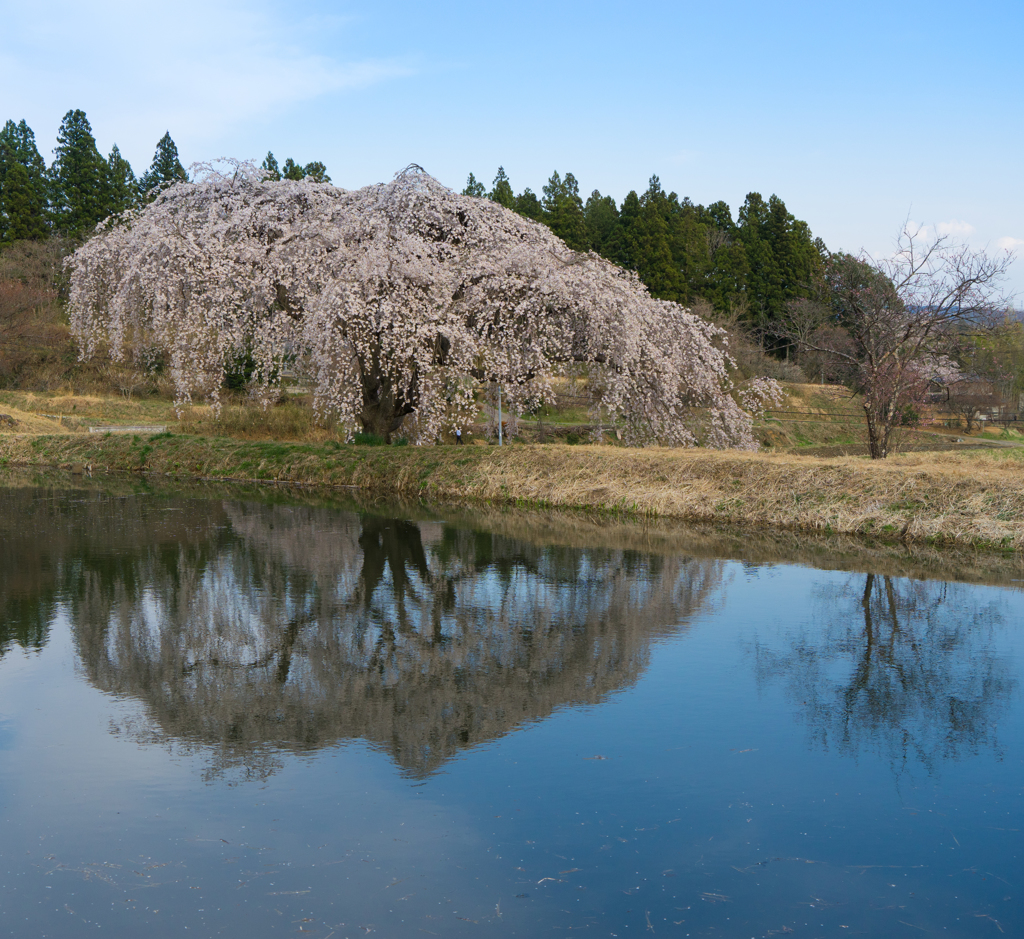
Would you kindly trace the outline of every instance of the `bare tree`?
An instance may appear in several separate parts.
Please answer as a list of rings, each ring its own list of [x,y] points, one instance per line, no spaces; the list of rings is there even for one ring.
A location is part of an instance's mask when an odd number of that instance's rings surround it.
[[[0,378],[5,380],[18,371],[35,352],[52,344],[53,330],[60,318],[61,312],[58,301],[63,285],[62,262],[70,248],[66,240],[54,237],[41,242],[24,241],[3,247],[0,253]]]
[[[24,343],[32,337],[33,328],[38,318],[40,309],[50,302],[52,295],[35,287],[25,285],[15,280],[0,280],[0,377],[13,370],[18,351]]]
[[[1003,301],[997,290],[1013,257],[1010,253],[992,256],[941,236],[926,240],[920,231],[905,225],[891,258],[873,259],[867,255],[834,254],[826,262],[823,292],[818,303],[791,303],[778,330],[780,338],[795,343],[801,351],[827,357],[836,369],[848,370],[853,388],[863,395],[869,450],[873,460],[890,455],[894,431],[906,422],[911,411],[924,399],[928,380],[952,366],[949,358],[966,330],[985,326]]]

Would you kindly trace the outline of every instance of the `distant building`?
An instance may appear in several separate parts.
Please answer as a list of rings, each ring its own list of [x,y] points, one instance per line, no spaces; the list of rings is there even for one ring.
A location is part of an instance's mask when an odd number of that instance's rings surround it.
[[[968,428],[975,421],[994,421],[1017,420],[1024,411],[1024,395],[1006,397],[996,382],[977,375],[962,375],[949,381],[933,378],[928,384],[928,401],[936,411],[952,417],[967,419]]]

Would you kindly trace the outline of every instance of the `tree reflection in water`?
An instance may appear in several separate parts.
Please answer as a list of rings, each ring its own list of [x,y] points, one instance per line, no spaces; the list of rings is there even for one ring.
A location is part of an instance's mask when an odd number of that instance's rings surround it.
[[[528,525],[503,521],[505,533],[319,507],[27,489],[0,489],[0,656],[12,647],[41,648],[56,613],[67,614],[87,679],[101,690],[138,699],[147,713],[131,733],[212,753],[212,773],[268,774],[281,750],[309,750],[357,738],[386,750],[409,774],[430,774],[462,748],[492,740],[563,705],[594,703],[635,681],[646,665],[651,639],[676,629],[719,597],[725,561],[606,547],[566,547],[535,540]],[[964,585],[871,575],[821,576],[814,600],[814,625],[780,643],[763,640],[755,646],[759,680],[785,682],[816,742],[850,754],[878,750],[899,769],[916,762],[929,768],[989,746],[998,751],[997,723],[1015,687],[1010,661],[993,651],[992,632],[1002,621],[999,595]]]
[[[135,734],[214,751],[213,774],[229,770],[257,776],[273,772],[278,749],[306,750],[358,737],[384,749],[411,775],[429,774],[463,748],[491,740],[564,704],[591,704],[635,681],[646,664],[651,639],[676,629],[711,600],[721,581],[723,562],[596,548],[558,548],[443,525],[308,507],[224,502],[180,503],[179,538],[145,537],[145,519],[99,562],[70,565],[66,579],[74,633],[86,676],[98,689],[144,701],[149,723]]]
[[[40,649],[48,639],[52,618],[69,584],[76,584],[83,569],[101,570],[111,560],[104,555],[112,545],[124,543],[130,550],[142,543],[153,546],[169,539],[176,541],[188,535],[183,529],[174,530],[168,519],[150,500],[112,496],[98,492],[53,490],[31,486],[5,487],[0,487],[0,657],[15,644],[27,649]]]
[[[819,591],[814,630],[805,630],[790,638],[789,647],[782,653],[761,642],[755,645],[758,673],[761,681],[785,680],[816,743],[853,755],[865,749],[880,753],[898,772],[916,763],[933,773],[941,762],[976,753],[984,746],[999,750],[997,724],[1016,685],[1010,659],[994,651],[992,632],[1002,621],[1002,613],[990,594],[986,603],[977,589],[962,584],[894,578],[869,573]]]
[[[0,659],[15,645],[25,649],[41,649],[46,643],[49,633],[49,610],[52,604],[40,603],[42,594],[52,593],[54,572],[52,545],[49,539],[44,542],[32,533],[40,528],[48,528],[46,521],[39,518],[40,508],[27,490],[0,491]]]

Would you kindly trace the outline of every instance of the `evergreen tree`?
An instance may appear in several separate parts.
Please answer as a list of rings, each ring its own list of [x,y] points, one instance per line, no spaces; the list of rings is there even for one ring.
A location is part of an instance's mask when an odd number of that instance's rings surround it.
[[[499,166],[497,174],[494,179],[492,189],[488,196],[492,201],[496,202],[506,208],[511,209],[515,208],[515,196],[509,180],[503,168]]]
[[[319,161],[313,161],[303,166],[290,157],[285,160],[283,166],[279,166],[277,161],[272,152],[268,153],[262,164],[262,168],[267,172],[266,180],[279,181],[283,179],[298,181],[309,178],[318,183],[331,183],[331,178],[327,173],[325,164]]]
[[[576,250],[585,251],[589,249],[589,244],[582,202],[577,181],[572,173],[567,173],[563,180],[556,170],[543,188],[544,196],[542,203],[544,211],[543,222],[570,247]]]
[[[281,178],[296,181],[302,180],[305,176],[305,172],[302,166],[298,165],[293,159],[289,157],[285,161],[281,169]]]
[[[123,212],[137,205],[139,201],[139,183],[128,161],[124,158],[115,143],[107,160],[109,205],[111,214]]]
[[[618,208],[612,196],[603,196],[596,188],[588,198],[584,208],[584,215],[590,248],[603,256],[608,257],[607,250],[614,238],[620,224]]]
[[[484,198],[487,194],[483,184],[476,179],[473,173],[470,173],[468,177],[466,187],[462,192],[463,195],[473,196],[479,198]]]
[[[796,220],[788,211],[783,201],[774,194],[766,203],[758,193],[750,193],[739,213],[738,235],[744,246],[748,264],[747,293],[754,319],[767,328],[779,321],[789,300],[812,296],[823,270],[821,254],[806,223]]]
[[[149,194],[155,189],[162,189],[177,182],[187,180],[187,174],[180,162],[177,148],[168,131],[158,142],[153,161],[149,169],[142,177],[140,183],[143,194]]]
[[[58,133],[54,162],[50,169],[54,221],[57,228],[72,237],[78,237],[92,230],[96,225],[110,214],[108,183],[108,168],[104,159],[99,153],[85,112],[77,109],[67,112]]]
[[[636,271],[655,297],[678,302],[687,302],[679,264],[673,254],[670,238],[669,220],[678,221],[678,212],[672,212],[679,207],[675,193],[670,199],[665,193],[656,174],[650,178],[648,189],[640,200],[640,210],[633,227],[633,237],[636,254]]]
[[[822,257],[806,223],[796,219],[787,209],[783,200],[773,194],[769,201],[769,218],[768,231],[778,266],[782,293],[786,300],[811,297],[823,275]]]
[[[758,192],[751,192],[747,194],[743,205],[739,208],[737,225],[742,237],[746,240],[751,240],[764,237],[766,233],[770,214],[768,206]]]
[[[37,148],[34,134],[23,119],[18,125],[9,119],[0,133],[0,241],[11,241],[17,238],[41,238],[46,236],[48,228],[49,183],[45,163]],[[16,166],[20,166],[26,174],[17,173],[15,178],[10,175]],[[14,230],[28,234],[12,235]]]
[[[820,239],[814,239],[806,223],[794,218],[777,195],[766,201],[757,193],[749,193],[735,221],[728,203],[718,201],[706,207],[664,190],[655,174],[642,196],[631,190],[621,204],[595,190],[583,204],[574,175],[554,173],[543,188],[543,200],[528,188],[514,198],[505,170],[500,166],[489,194],[471,173],[463,194],[482,196],[512,208],[525,217],[545,223],[573,249],[594,251],[624,267],[636,271],[654,296],[688,305],[703,298],[721,313],[744,309],[749,318],[765,326],[781,315],[788,300],[812,296],[814,285],[820,283],[827,250]]]
[[[304,176],[310,178],[319,183],[331,183],[331,177],[327,175],[325,163],[314,161],[306,164],[303,170]]]
[[[702,213],[705,218],[715,227],[727,233],[731,236],[735,236],[737,226],[733,220],[729,205],[723,201],[719,201],[708,206]]]
[[[263,161],[262,165],[262,169],[266,171],[266,179],[270,181],[280,181],[282,177],[280,168],[277,160],[272,152],[270,150]]]
[[[690,304],[699,298],[705,298],[705,288],[713,263],[710,251],[712,225],[701,207],[694,205],[688,197],[680,202],[676,194],[672,193],[662,201],[664,216],[669,227],[669,243],[678,274],[677,298],[679,303]]]
[[[769,234],[770,209],[760,193],[750,192],[738,213],[738,231],[740,239],[744,244],[749,267],[747,283],[751,318],[764,328],[781,313],[783,299],[781,287],[781,278]]]
[[[536,221],[542,221],[544,213],[542,204],[534,192],[528,187],[515,198],[514,210],[523,217]]]
[[[9,119],[0,133],[0,161],[8,161],[21,163],[28,173],[30,179],[41,195],[45,198],[47,187],[47,172],[45,162],[38,151],[34,133],[23,118],[17,125]]]
[[[636,192],[631,190],[624,199],[619,211],[619,222],[605,250],[605,256],[610,260],[628,269],[636,270],[639,263],[639,253],[636,237],[635,227],[641,210],[640,200]]]
[[[722,200],[705,208],[698,207],[699,215],[704,222],[710,265],[705,275],[704,282],[697,291],[698,295],[707,300],[719,311],[728,312],[737,308],[745,302],[747,286],[748,266],[744,243],[739,240],[737,226],[733,220],[730,207]]]
[[[45,238],[48,232],[41,206],[38,201],[37,192],[24,165],[15,162],[7,172],[0,195],[0,243],[9,243],[21,240],[35,240]]]

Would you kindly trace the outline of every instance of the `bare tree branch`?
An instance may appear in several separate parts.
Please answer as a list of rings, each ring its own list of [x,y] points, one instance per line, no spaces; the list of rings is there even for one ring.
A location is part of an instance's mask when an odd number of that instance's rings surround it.
[[[908,224],[903,228],[891,257],[878,259],[862,255],[833,254],[826,264],[824,292],[818,302],[798,301],[789,304],[776,336],[795,345],[803,352],[816,354],[835,368],[840,363],[850,371],[850,384],[863,395],[871,457],[884,458],[890,453],[893,431],[904,423],[924,398],[928,379],[955,366],[951,357],[966,330],[986,326],[999,320],[1007,300],[998,290],[1014,257],[1008,252],[993,256],[940,235],[929,240]]]

